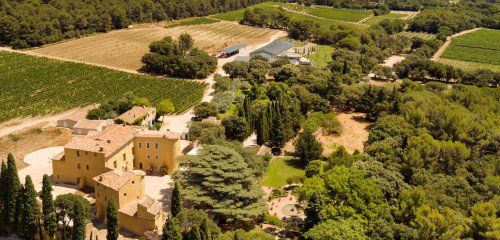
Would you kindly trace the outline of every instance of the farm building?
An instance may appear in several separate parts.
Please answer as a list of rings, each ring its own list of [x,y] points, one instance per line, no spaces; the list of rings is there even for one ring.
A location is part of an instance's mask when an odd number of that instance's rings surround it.
[[[270,62],[274,62],[274,61],[278,60],[278,56],[285,53],[289,50],[294,47],[294,46],[293,42],[288,41],[284,40],[276,40],[269,44],[254,51],[250,53],[250,57],[259,56],[260,56],[266,59]]]
[[[290,64],[297,65],[312,65],[312,64],[311,60],[307,58],[302,56],[303,55],[296,53],[286,52],[279,55],[278,54],[278,59],[289,59],[290,63]]]
[[[229,57],[235,55],[239,53],[241,49],[244,49],[248,46],[244,44],[238,44],[233,46],[227,47],[222,50],[221,57]]]
[[[75,124],[72,129],[74,134],[79,135],[87,135],[90,131],[95,131],[99,132],[104,130],[108,125],[113,124],[113,122],[109,123],[111,122],[104,120],[94,120],[82,119]]]
[[[124,113],[117,118],[117,123],[124,123],[128,125],[132,125],[145,126],[149,127],[153,125],[153,121],[155,120],[156,116],[156,108],[150,107],[144,107],[136,106]]]
[[[88,112],[89,111],[98,107],[99,107],[99,104],[93,104],[91,105],[90,105],[80,109],[57,120],[57,126],[71,129],[81,120],[85,120]]]

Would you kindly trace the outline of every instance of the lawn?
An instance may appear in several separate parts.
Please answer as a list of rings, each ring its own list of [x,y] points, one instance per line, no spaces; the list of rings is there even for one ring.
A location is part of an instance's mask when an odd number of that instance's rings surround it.
[[[277,158],[274,158],[269,164],[267,168],[266,173],[262,181],[262,185],[265,186],[274,188],[281,187],[287,184],[287,179],[291,177],[297,177],[295,176],[301,177],[305,175],[304,171],[297,163],[299,162],[296,159],[287,157],[281,157]]]
[[[174,79],[127,73],[89,65],[55,60],[14,53],[0,52],[0,101],[0,123],[13,118],[34,115],[41,115],[58,113],[76,107],[119,98],[125,93],[130,91],[139,97],[145,97],[154,103],[158,103],[161,99],[168,98],[173,102],[177,112],[182,112],[201,100],[206,85],[195,81]]]
[[[451,44],[449,45],[441,56],[442,59],[451,59],[451,60],[467,62],[471,65],[477,67],[485,67],[492,70],[496,70],[496,68],[487,67],[489,66],[487,65],[500,66],[500,40],[500,30],[482,29],[460,36],[452,38]],[[460,67],[459,63],[456,67]]]
[[[333,47],[326,45],[316,45],[316,48],[314,53],[308,56],[312,61],[315,66],[322,67],[328,65],[328,63],[332,61],[331,54],[333,53],[334,49]]]

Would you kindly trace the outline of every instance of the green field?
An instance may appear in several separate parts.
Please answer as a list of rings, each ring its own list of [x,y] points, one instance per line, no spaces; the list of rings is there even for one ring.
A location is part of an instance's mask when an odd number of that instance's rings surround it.
[[[362,23],[370,25],[374,25],[380,22],[381,20],[386,19],[391,19],[389,20],[396,19],[400,19],[408,15],[405,14],[397,13],[391,13],[387,14],[378,16],[373,16],[369,18],[362,22]]]
[[[290,177],[294,177],[296,176],[301,177],[305,175],[305,173],[303,169],[297,165],[298,160],[291,158],[287,158],[279,157],[281,158],[276,158],[272,160],[267,168],[266,173],[262,182],[262,186],[272,187],[274,188],[281,187],[287,184],[286,180]]]
[[[453,38],[451,43],[440,57],[446,59],[483,64],[492,65],[500,65],[500,30],[481,29],[474,32]],[[485,65],[477,65],[477,67],[485,67]]]
[[[155,104],[164,98],[169,98],[174,104],[177,112],[182,112],[201,100],[205,88],[205,84],[187,80],[180,80],[133,74],[83,64],[54,60],[14,53],[0,52],[0,122],[19,117],[50,114],[61,112],[76,107],[104,101],[111,99],[118,99],[126,92],[130,91],[139,97],[146,97]]]
[[[328,28],[333,24],[349,24],[349,26],[354,26],[365,27],[368,25],[356,25],[355,23],[371,15],[370,11],[355,9],[338,9],[326,7],[307,7],[295,4],[275,2],[265,2],[248,8],[249,9],[259,8],[266,12],[274,12],[279,11],[280,8],[284,9],[291,20],[298,21],[312,21],[321,25],[321,27]],[[211,16],[216,19],[230,21],[237,21],[241,20],[246,9],[236,10]]]
[[[436,37],[435,35],[427,33],[421,32],[408,32],[404,31],[404,32],[397,33],[396,36],[404,36],[410,38],[418,37],[419,38],[426,40],[435,39]]]
[[[322,67],[328,65],[328,63],[332,61],[331,53],[332,54],[334,50],[334,48],[333,47],[325,45],[316,45],[316,48],[314,53],[308,56],[312,61],[315,66]]]
[[[194,18],[183,20],[179,22],[173,23],[166,26],[167,28],[171,28],[183,26],[199,25],[216,23],[220,21],[216,19],[212,19],[203,17],[198,17],[200,18]]]

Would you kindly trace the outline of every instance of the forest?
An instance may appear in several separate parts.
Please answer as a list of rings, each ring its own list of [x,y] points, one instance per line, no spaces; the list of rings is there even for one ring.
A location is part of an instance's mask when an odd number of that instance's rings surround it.
[[[248,0],[244,1],[234,0],[177,0],[173,1],[163,0],[89,0],[50,0],[32,1],[24,0],[18,1],[0,0],[0,44],[9,45],[15,48],[23,48],[34,47],[67,39],[80,37],[97,32],[107,32],[111,30],[125,28],[134,23],[154,22],[198,16],[203,16],[243,8],[261,2],[260,0]]]

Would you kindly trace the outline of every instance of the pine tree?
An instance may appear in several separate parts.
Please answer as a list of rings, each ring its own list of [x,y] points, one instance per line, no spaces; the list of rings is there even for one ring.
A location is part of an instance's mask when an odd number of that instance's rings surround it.
[[[168,218],[163,227],[163,231],[162,240],[182,240],[182,235],[180,231],[180,227],[174,222],[173,218]]]
[[[16,209],[18,196],[21,185],[18,174],[17,169],[13,155],[9,153],[8,155],[6,172],[4,181],[5,185],[1,186],[5,188],[3,203],[2,225],[5,229],[10,230],[15,230],[16,226],[15,224],[16,220]]]
[[[119,235],[119,227],[118,210],[115,201],[111,199],[107,201],[106,211],[107,227],[107,240],[117,240]]]
[[[43,183],[41,195],[42,203],[42,207],[43,219],[44,227],[48,234],[51,239],[54,239],[55,235],[57,232],[57,220],[52,192],[52,186],[50,178],[46,173],[43,177]]]
[[[175,182],[175,184],[171,198],[171,213],[174,217],[178,215],[182,210],[182,202],[181,198],[180,189],[178,182]]]
[[[301,160],[304,165],[307,165],[310,161],[319,159],[323,152],[323,148],[321,144],[311,132],[306,131],[300,134],[294,144],[295,148],[295,155]]]
[[[24,221],[23,219],[25,237],[28,239],[34,239],[38,232],[41,214],[40,207],[37,201],[37,194],[30,176],[28,175],[25,180],[23,205],[24,203]]]
[[[189,233],[189,238],[187,239],[192,240],[201,240],[201,236],[199,227],[197,225],[193,225]]]
[[[85,240],[86,236],[86,219],[84,207],[82,202],[78,201],[74,201],[74,214],[72,234],[72,240]]]
[[[208,227],[208,223],[206,217],[202,222],[200,228],[200,232],[201,240],[211,240],[211,236],[210,229]]]

